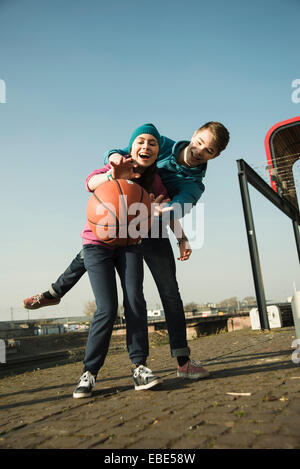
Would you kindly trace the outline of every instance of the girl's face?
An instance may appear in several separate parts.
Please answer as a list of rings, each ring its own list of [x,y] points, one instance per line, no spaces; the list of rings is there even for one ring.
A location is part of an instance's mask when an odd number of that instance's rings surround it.
[[[146,168],[150,166],[156,161],[159,151],[159,147],[157,139],[153,136],[149,134],[142,134],[135,138],[132,145],[130,154],[134,161],[141,167]]]

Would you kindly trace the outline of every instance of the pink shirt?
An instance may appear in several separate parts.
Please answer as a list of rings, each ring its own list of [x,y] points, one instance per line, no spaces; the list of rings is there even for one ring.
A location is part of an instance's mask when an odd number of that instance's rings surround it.
[[[83,241],[82,243],[83,245],[90,244],[102,245],[109,249],[114,249],[114,248],[100,241],[90,228],[87,220],[86,223],[80,236],[81,236]],[[169,197],[166,189],[161,180],[160,176],[156,172],[152,187],[152,191],[155,196],[164,195],[166,199]],[[89,189],[88,184],[89,181],[94,175],[106,173],[111,169],[111,165],[107,164],[101,168],[93,171],[86,179],[85,184],[86,188],[88,192],[94,192]]]

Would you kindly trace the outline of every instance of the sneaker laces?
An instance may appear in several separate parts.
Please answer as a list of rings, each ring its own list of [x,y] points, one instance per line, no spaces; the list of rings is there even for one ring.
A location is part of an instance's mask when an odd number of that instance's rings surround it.
[[[138,366],[134,372],[134,376],[137,377],[139,375],[144,378],[145,377],[149,376],[153,376],[152,370],[143,365]]]
[[[41,300],[43,295],[42,294],[38,294],[32,297],[31,305],[35,305],[36,303],[40,303]]]
[[[198,366],[202,367],[202,364],[198,361],[191,359],[190,358],[190,362],[193,366],[200,367]]]
[[[89,371],[85,371],[87,372],[83,373],[78,382],[78,387],[88,387],[90,384],[93,388],[95,385],[95,378]]]

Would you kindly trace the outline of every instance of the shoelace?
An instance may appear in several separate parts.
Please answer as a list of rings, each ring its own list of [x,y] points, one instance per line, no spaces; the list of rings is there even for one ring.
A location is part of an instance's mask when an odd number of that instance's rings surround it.
[[[202,367],[202,364],[201,363],[196,361],[196,360],[191,359],[190,362],[191,364],[197,367]]]
[[[86,371],[81,377],[79,380],[79,386],[82,386],[87,387],[90,383],[94,388],[95,384],[95,379],[93,375],[88,371]]]
[[[139,375],[141,375],[143,377],[152,376],[152,371],[148,368],[144,366],[140,366],[135,370],[134,375],[135,377]]]
[[[42,298],[42,294],[39,294],[34,296],[33,295],[31,305],[33,305],[37,303],[40,303],[40,301]]]

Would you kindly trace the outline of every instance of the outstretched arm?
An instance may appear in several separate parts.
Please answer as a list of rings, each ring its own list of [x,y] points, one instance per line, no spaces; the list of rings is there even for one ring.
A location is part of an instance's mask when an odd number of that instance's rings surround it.
[[[192,252],[192,250],[187,237],[186,236],[178,219],[174,218],[173,220],[170,220],[170,228],[174,234],[177,240],[180,253],[180,257],[176,259],[181,261],[188,260]]]
[[[170,219],[168,223],[175,237],[176,237],[180,253],[180,257],[176,258],[181,261],[188,260],[192,252],[192,250],[188,240],[182,228],[181,224],[179,220],[175,218]],[[155,198],[154,194],[151,193],[150,196],[155,206],[154,212],[154,216],[162,216],[168,212],[173,212],[173,207],[169,205],[170,199],[164,195],[160,195]]]
[[[128,179],[137,178],[141,175],[133,172],[134,168],[133,167],[132,158],[126,158],[128,159],[123,159],[118,163],[111,162],[110,165],[106,165],[106,169],[105,173],[102,168],[98,173],[97,169],[92,176],[88,178],[87,182],[88,190],[93,191],[99,186],[110,179]]]

